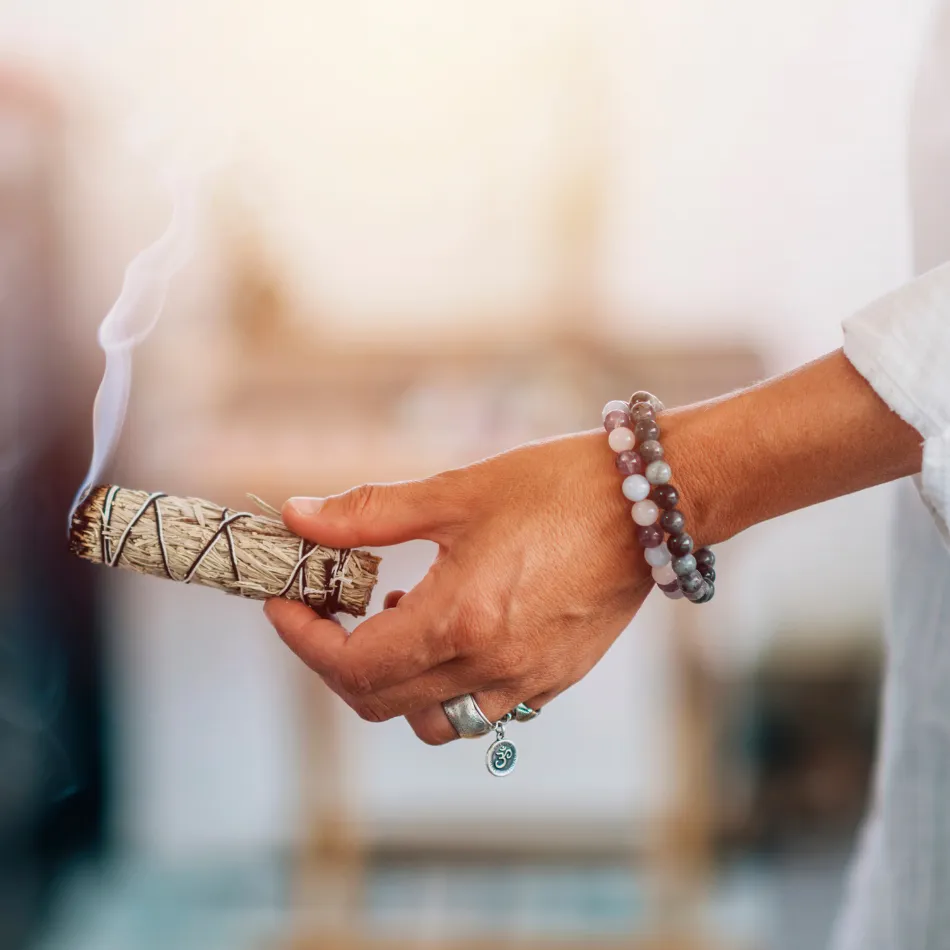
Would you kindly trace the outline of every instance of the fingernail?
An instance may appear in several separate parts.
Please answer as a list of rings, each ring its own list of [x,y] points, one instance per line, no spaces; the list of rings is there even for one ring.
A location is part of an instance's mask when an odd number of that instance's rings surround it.
[[[325,502],[325,498],[313,497],[293,497],[288,500],[288,505],[294,509],[296,513],[302,516],[312,516],[317,514],[322,508]]]

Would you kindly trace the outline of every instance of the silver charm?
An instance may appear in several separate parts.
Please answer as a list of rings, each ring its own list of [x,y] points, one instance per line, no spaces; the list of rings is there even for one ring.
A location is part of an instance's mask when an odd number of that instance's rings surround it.
[[[496,739],[488,748],[486,756],[486,766],[491,774],[498,777],[505,777],[513,771],[517,761],[517,749],[513,742],[505,738],[505,722],[510,719],[510,715],[499,721],[495,724]]]

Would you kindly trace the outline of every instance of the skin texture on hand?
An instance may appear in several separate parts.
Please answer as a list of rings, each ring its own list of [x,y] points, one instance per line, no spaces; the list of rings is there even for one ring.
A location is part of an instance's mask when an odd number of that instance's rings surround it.
[[[693,465],[684,494],[694,510],[687,522],[704,545],[725,541],[751,526],[806,507],[920,472],[922,465],[922,437],[887,406],[840,350],[790,372],[736,393],[664,415],[661,429],[675,428],[677,443],[663,442],[671,459],[684,453]]]
[[[627,625],[652,587],[650,572],[636,541],[635,528],[603,430],[527,445],[470,466],[418,482],[362,487],[325,501],[319,511],[307,515],[289,502],[283,512],[288,527],[309,539],[333,546],[384,545],[421,537],[439,543],[439,554],[426,576],[408,594],[387,598],[392,607],[361,623],[349,637],[339,625],[319,618],[299,602],[271,601],[266,613],[288,645],[365,719],[378,721],[405,714],[419,737],[433,745],[457,738],[439,704],[461,694],[472,692],[488,717],[495,720],[524,700],[537,709],[587,674]]]
[[[496,719],[522,701],[538,709],[587,674],[628,624],[653,586],[603,430],[523,446],[473,465],[416,482],[361,487],[326,500],[291,500],[282,511],[288,527],[309,540],[340,547],[389,545],[413,539],[435,540],[440,549],[432,568],[412,591],[387,595],[387,609],[363,622],[349,637],[339,624],[319,618],[301,603],[274,600],[265,612],[287,644],[365,719],[376,722],[404,714],[422,741],[437,744],[457,738],[439,704],[446,699],[472,692],[489,719]],[[921,436],[891,411],[839,351],[797,371],[721,399],[661,414],[661,440],[682,498],[679,507],[697,547],[722,541],[759,521],[921,470]]]

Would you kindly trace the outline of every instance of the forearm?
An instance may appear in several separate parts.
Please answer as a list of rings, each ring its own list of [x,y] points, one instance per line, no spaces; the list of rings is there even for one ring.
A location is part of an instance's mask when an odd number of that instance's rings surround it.
[[[682,492],[684,513],[699,544],[712,544],[729,538],[753,525],[814,504],[919,472],[922,464],[922,439],[919,433],[893,412],[839,350],[795,371],[731,395],[663,414],[664,444]]]

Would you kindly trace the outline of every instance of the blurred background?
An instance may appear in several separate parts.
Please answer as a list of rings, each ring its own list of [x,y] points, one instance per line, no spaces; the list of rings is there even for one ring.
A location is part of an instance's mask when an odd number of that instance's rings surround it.
[[[480,744],[422,747],[402,721],[369,726],[340,706],[287,654],[253,603],[70,562],[65,552],[65,516],[90,458],[92,400],[103,368],[95,329],[117,295],[126,263],[163,231],[171,211],[160,181],[168,163],[211,158],[194,257],[173,282],[162,322],[136,353],[132,406],[113,478],[131,487],[199,495],[242,508],[249,490],[278,505],[285,496],[434,473],[536,437],[597,425],[604,401],[647,387],[673,405],[725,392],[838,347],[841,318],[909,276],[905,137],[909,96],[930,10],[927,0],[800,0],[796,3],[525,0],[468,4],[438,0],[5,0],[0,9],[0,948],[12,950],[88,950],[595,946],[810,950],[828,939],[869,788],[875,744],[889,488],[841,500],[752,530],[717,551],[727,584],[702,612],[652,599],[593,674],[518,733],[522,760],[507,783],[486,776]],[[380,592],[418,580],[434,553],[424,542],[385,551]],[[782,550],[781,584],[770,566]]]

